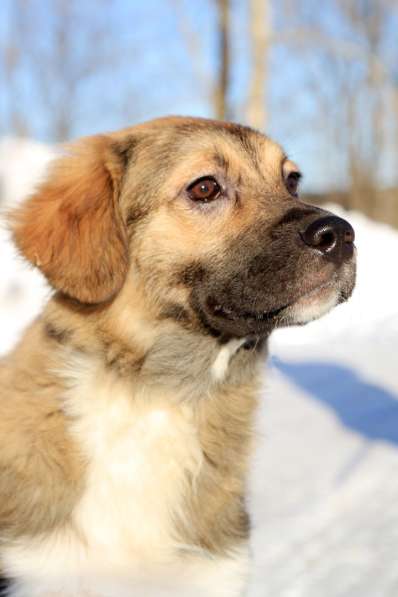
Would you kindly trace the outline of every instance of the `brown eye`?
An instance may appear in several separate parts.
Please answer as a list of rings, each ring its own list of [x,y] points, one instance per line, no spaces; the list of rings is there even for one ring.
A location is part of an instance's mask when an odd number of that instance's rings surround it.
[[[189,195],[190,199],[194,201],[205,202],[210,202],[219,197],[221,193],[221,189],[219,185],[215,179],[211,177],[204,177],[198,180],[197,180],[190,185],[187,190]]]
[[[301,174],[298,172],[290,172],[287,176],[285,181],[286,187],[289,193],[294,196],[297,196],[298,192],[299,183],[301,178]]]

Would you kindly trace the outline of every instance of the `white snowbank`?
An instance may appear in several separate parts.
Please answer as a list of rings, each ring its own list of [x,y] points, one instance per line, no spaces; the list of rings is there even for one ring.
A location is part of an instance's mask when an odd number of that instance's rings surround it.
[[[7,206],[16,202],[22,199],[31,192],[34,185],[42,178],[45,173],[46,167],[55,154],[55,150],[47,145],[28,139],[8,137],[0,139],[0,207]]]
[[[9,235],[4,222],[0,219],[0,354],[5,353],[18,338],[25,327],[39,311],[48,293],[48,288],[43,278],[39,272],[34,270],[19,257],[9,240]],[[43,144],[28,139],[4,138],[0,141],[0,210],[6,210],[12,205],[22,200],[32,191],[34,187],[45,175],[46,169],[51,160],[56,154],[54,149]]]

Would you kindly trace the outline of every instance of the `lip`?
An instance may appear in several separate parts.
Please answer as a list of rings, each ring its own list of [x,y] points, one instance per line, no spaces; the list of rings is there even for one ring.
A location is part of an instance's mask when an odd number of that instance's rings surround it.
[[[218,304],[211,308],[212,314],[217,317],[219,317],[233,321],[240,320],[250,320],[265,321],[270,320],[274,318],[282,312],[285,308],[289,307],[289,304],[284,305],[277,308],[269,311],[258,312],[242,311],[238,311]]]
[[[292,301],[272,309],[265,311],[255,311],[239,310],[232,307],[222,305],[211,299],[207,300],[207,306],[214,317],[224,319],[231,321],[254,321],[259,323],[272,321],[276,318],[284,311],[290,307],[294,306],[298,302],[304,300],[310,300],[319,293],[328,288],[332,288],[336,280],[336,276],[332,276],[332,278],[327,281],[317,285],[300,294]]]

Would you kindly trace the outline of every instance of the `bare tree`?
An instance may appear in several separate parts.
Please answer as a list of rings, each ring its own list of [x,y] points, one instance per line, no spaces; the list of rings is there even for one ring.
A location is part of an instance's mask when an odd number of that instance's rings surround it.
[[[249,82],[249,91],[247,100],[246,117],[248,123],[255,128],[261,129],[267,125],[267,114],[266,85],[268,81],[268,57],[271,39],[271,10],[269,0],[249,0],[250,11],[249,20],[249,32],[251,47],[251,58]]]
[[[385,193],[380,191],[390,132],[398,127],[398,112],[393,108],[398,86],[392,71],[392,63],[386,54],[386,37],[393,13],[398,8],[395,0],[380,0],[373,2],[366,0],[326,0],[323,6],[325,10],[333,13],[351,34],[342,36],[337,28],[331,29],[318,8],[319,4],[310,0],[284,1],[285,16],[294,14],[293,26],[287,27],[273,36],[273,40],[289,47],[305,61],[318,60],[319,66],[310,83],[311,96],[318,104],[313,116],[313,126],[318,126],[319,140],[328,133],[333,141],[331,146],[345,172],[348,191],[344,196],[345,207],[365,210],[371,216],[386,219]],[[333,122],[332,130],[328,122]]]
[[[215,31],[216,35],[216,53],[215,57],[216,67],[214,75],[210,77],[206,72],[203,65],[203,49],[200,37],[196,30],[188,20],[181,0],[171,0],[178,15],[178,25],[190,56],[193,70],[200,82],[205,96],[209,98],[214,116],[222,121],[231,118],[233,112],[230,100],[230,88],[232,64],[231,57],[231,0],[214,0],[216,11]]]
[[[231,48],[231,11],[230,0],[216,0],[217,4],[218,23],[217,26],[218,48],[217,63],[217,72],[214,90],[214,108],[215,116],[222,120],[228,119],[231,114],[231,110],[229,106],[229,87],[231,75],[231,60],[230,56]]]
[[[102,19],[91,20],[88,13],[84,14],[81,10],[83,5],[76,0],[49,0],[38,2],[34,0],[13,0],[10,11],[9,36],[2,53],[3,74],[8,101],[8,128],[18,134],[35,134],[32,130],[32,114],[26,114],[27,102],[22,103],[19,98],[25,93],[26,79],[29,80],[30,93],[34,95],[39,111],[46,115],[49,137],[56,141],[62,141],[70,137],[81,106],[79,96],[81,85],[91,76],[110,63],[110,57],[106,49]],[[104,7],[104,0],[96,0],[98,12]],[[45,29],[51,22],[51,35]],[[42,18],[45,11],[47,18]]]

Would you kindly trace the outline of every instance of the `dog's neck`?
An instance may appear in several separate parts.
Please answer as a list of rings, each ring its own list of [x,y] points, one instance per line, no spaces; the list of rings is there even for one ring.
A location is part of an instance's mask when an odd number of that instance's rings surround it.
[[[124,377],[139,376],[140,380],[150,385],[157,384],[173,389],[183,389],[185,394],[193,397],[198,394],[206,394],[212,388],[225,382],[240,383],[250,372],[258,359],[264,352],[265,341],[247,342],[246,338],[221,341],[202,330],[187,326],[174,319],[162,317],[136,293],[134,298],[130,290],[129,296],[117,297],[110,305],[98,307],[86,307],[76,304],[64,297],[57,295],[51,300],[43,316],[45,333],[67,350],[78,351],[103,360],[105,365]]]

